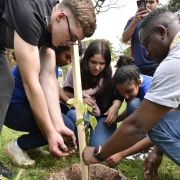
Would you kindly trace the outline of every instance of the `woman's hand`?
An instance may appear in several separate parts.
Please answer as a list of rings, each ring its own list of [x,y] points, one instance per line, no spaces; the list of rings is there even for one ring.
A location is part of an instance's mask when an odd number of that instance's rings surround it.
[[[105,125],[109,127],[114,123],[115,123],[118,115],[118,109],[113,107],[114,106],[111,106],[106,113],[103,114],[108,116],[107,117],[105,121],[104,120]]]
[[[95,103],[95,101],[91,98],[83,98],[84,105],[85,104],[86,104],[92,107]]]

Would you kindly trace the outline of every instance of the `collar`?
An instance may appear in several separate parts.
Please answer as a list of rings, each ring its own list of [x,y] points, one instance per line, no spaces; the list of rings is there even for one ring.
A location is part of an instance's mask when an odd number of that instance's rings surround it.
[[[170,51],[177,42],[180,41],[180,31],[179,31],[174,38],[170,45],[168,53],[169,51],[170,53]]]
[[[143,79],[144,79],[142,75],[140,74],[141,85],[143,83]]]

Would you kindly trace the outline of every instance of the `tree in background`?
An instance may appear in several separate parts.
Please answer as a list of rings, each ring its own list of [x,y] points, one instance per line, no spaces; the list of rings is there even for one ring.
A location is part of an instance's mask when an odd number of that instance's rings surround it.
[[[118,57],[115,52],[115,47],[114,49],[113,45],[109,40],[105,39],[100,39],[103,40],[108,44],[108,45],[110,49],[111,53],[111,60],[113,61],[117,60],[117,56]],[[89,44],[95,40],[96,39],[89,39],[82,42],[85,44],[86,48],[87,48]]]
[[[126,5],[124,5],[127,0],[126,1],[124,0],[119,1],[121,0],[92,0],[94,1],[94,5],[96,13],[97,14],[102,13],[100,12],[105,12],[112,8],[114,8],[118,9],[123,7]]]
[[[180,20],[180,0],[169,0],[167,6],[166,4],[167,9],[177,14]]]
[[[119,39],[118,48],[116,48],[115,54],[122,55],[130,56],[130,41],[129,41],[125,43],[122,41],[122,38],[116,37]]]

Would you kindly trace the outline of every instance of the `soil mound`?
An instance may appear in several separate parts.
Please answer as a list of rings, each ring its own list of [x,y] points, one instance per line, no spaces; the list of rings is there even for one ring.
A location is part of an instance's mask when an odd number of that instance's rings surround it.
[[[123,180],[127,179],[123,176],[121,172],[114,169],[113,169],[101,164],[94,164],[89,166],[90,180]],[[82,180],[82,175],[80,167],[80,164],[74,164],[69,167],[63,169],[57,172],[51,174],[49,179],[47,180]]]

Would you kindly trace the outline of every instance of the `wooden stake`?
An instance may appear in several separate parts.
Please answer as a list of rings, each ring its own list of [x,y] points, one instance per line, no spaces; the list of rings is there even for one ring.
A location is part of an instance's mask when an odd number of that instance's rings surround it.
[[[82,98],[82,87],[81,83],[80,68],[79,54],[78,45],[75,45],[71,46],[71,52],[72,68],[73,80],[74,92],[75,98],[81,100],[79,101],[83,101]],[[85,166],[85,165],[82,158],[82,153],[84,149],[86,146],[86,140],[85,131],[83,130],[84,126],[80,124],[80,125],[77,126],[78,132],[78,140],[79,146],[80,160],[82,175],[82,180],[89,180],[89,170],[88,166]],[[76,110],[76,119],[82,119],[83,117],[83,115],[78,111],[78,107]]]

